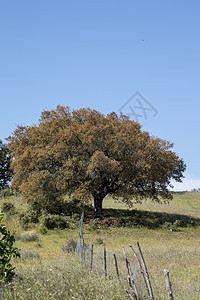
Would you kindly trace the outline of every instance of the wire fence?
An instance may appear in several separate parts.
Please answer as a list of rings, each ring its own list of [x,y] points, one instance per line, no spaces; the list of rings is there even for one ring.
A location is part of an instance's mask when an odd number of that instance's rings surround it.
[[[122,250],[115,253],[108,251],[105,247],[99,246],[93,244],[89,246],[85,244],[82,232],[82,228],[84,215],[84,210],[83,210],[80,222],[78,244],[77,242],[76,253],[81,255],[81,257],[86,268],[97,275],[101,278],[105,277],[105,280],[118,280],[126,293],[131,299],[138,300],[142,299],[171,300],[195,300],[200,299],[200,273],[195,274],[187,272],[187,270],[179,271],[172,271],[169,275],[169,271],[165,270],[151,271],[151,274],[149,275],[141,248],[139,242],[137,242],[137,251],[130,245],[122,246]]]
[[[137,260],[129,246],[124,247],[126,252],[126,258],[123,252],[123,250],[116,253],[109,251],[104,247],[92,244],[85,252],[86,256],[82,258],[86,268],[96,275],[101,278],[105,278],[105,280],[118,280],[123,287],[125,292],[133,299],[147,299],[166,300],[170,299],[182,300],[196,300],[200,299],[200,276],[189,274],[186,270],[180,271],[174,271],[170,272],[169,277],[172,293],[172,297],[170,298],[164,274],[164,270],[156,271],[151,271],[149,275],[150,282],[152,289],[152,296],[149,291],[149,287],[146,282],[146,276],[143,265],[142,268],[140,267]],[[139,251],[137,251],[137,256],[139,256]],[[127,267],[127,259],[128,263],[129,267]]]
[[[148,288],[145,288],[145,282],[143,277],[143,273],[142,273],[137,261],[132,255],[132,257],[127,254],[125,247],[123,252],[114,253],[109,251],[104,247],[97,246],[92,244],[89,251],[87,253],[86,263],[85,265],[93,272],[98,276],[107,280],[118,280],[123,287],[126,293],[133,297],[133,299],[150,299],[149,296]]]
[[[77,244],[75,252],[81,255],[84,265],[94,272],[100,277],[104,276],[106,280],[115,278],[115,276],[131,299],[154,299],[151,283],[141,248],[140,247],[139,243],[137,243],[138,248],[140,256],[140,259],[131,245],[129,245],[129,250],[131,249],[132,256],[130,256],[124,246],[122,245],[123,253],[113,253],[109,251],[104,247],[102,253],[102,249],[94,249],[94,244],[91,245],[91,247],[85,244],[83,236],[82,230],[84,215],[84,209],[83,207],[79,228],[79,235]]]

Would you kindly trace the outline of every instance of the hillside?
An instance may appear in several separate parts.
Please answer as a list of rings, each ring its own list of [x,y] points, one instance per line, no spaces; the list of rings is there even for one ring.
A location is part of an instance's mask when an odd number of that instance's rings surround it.
[[[168,204],[152,203],[148,201],[141,204],[137,204],[132,208],[128,209],[124,204],[115,202],[109,198],[105,199],[104,204],[105,219],[101,221],[94,220],[92,216],[92,210],[87,209],[83,229],[85,242],[89,245],[94,244],[95,262],[102,271],[103,267],[98,265],[105,246],[108,252],[108,265],[110,269],[114,268],[112,254],[116,253],[119,258],[123,257],[122,244],[127,250],[128,255],[132,257],[128,244],[132,244],[137,252],[136,241],[140,242],[149,271],[156,299],[167,299],[166,287],[164,282],[163,269],[169,269],[172,280],[175,299],[197,299],[199,291],[200,273],[199,259],[200,255],[200,220],[199,216],[200,206],[200,193],[174,193],[174,199]],[[16,273],[22,277],[22,284],[18,276],[14,283],[14,289],[4,291],[7,300],[16,297],[17,289],[20,297],[27,299],[63,299],[74,299],[73,297],[80,299],[94,299],[99,295],[103,299],[108,299],[106,295],[110,294],[109,299],[129,299],[117,283],[114,272],[109,281],[104,282],[103,278],[96,273],[91,277],[82,266],[76,255],[66,254],[62,251],[61,247],[71,240],[78,241],[78,226],[80,215],[75,214],[74,219],[70,219],[71,225],[67,228],[62,230],[58,229],[43,231],[40,224],[30,224],[26,231],[21,226],[17,216],[28,208],[22,201],[20,197],[12,197],[5,199],[1,198],[0,205],[4,202],[10,202],[14,204],[17,214],[6,214],[5,222],[10,230],[15,234],[17,247],[21,249],[22,256],[20,260],[14,261],[16,268]],[[48,289],[48,283],[42,283],[44,272],[46,281],[52,280],[52,295],[44,296]],[[65,291],[58,281],[59,275],[64,279]],[[70,290],[67,281],[69,277],[75,288]],[[90,283],[90,287],[85,287],[86,276]],[[102,286],[97,288],[97,280],[102,280]],[[39,275],[37,281],[33,274],[37,271]],[[29,298],[27,289],[34,291]],[[87,263],[89,266],[90,254],[89,250]],[[76,281],[76,271],[80,280]],[[54,274],[50,274],[50,268]],[[39,283],[40,289],[36,288]],[[24,285],[23,289],[18,287]]]

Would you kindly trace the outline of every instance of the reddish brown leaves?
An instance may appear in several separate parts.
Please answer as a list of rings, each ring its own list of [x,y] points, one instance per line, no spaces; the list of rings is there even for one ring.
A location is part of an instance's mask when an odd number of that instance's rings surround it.
[[[35,196],[42,201],[50,196],[59,197],[68,194],[82,201],[89,199],[90,195],[95,193],[105,195],[109,193],[122,198],[127,202],[133,198],[138,198],[148,197],[156,199],[160,196],[164,198],[171,198],[167,188],[172,178],[179,181],[185,168],[183,160],[170,150],[173,145],[166,141],[158,138],[151,137],[148,132],[142,132],[140,124],[130,120],[125,116],[118,117],[115,113],[111,113],[106,116],[97,111],[88,108],[70,111],[69,107],[58,106],[55,110],[42,112],[38,125],[28,127],[18,126],[12,136],[8,138],[10,149],[14,158],[12,166],[14,171],[13,186],[22,191],[24,197],[31,201]]]

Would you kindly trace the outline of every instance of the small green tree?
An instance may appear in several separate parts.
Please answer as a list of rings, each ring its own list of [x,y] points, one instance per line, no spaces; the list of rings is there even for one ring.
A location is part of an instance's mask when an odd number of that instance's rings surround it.
[[[15,247],[14,246],[15,239],[13,235],[7,230],[6,226],[2,224],[4,217],[2,213],[0,216],[0,281],[4,280],[8,281],[12,279],[15,274],[14,269],[16,268],[12,266],[11,262],[11,258],[14,257],[20,257],[19,249]]]
[[[0,140],[0,190],[3,189],[8,186],[9,181],[11,180],[12,174],[13,173],[11,169],[10,168],[11,160],[12,160],[9,149],[8,149],[4,143]]]

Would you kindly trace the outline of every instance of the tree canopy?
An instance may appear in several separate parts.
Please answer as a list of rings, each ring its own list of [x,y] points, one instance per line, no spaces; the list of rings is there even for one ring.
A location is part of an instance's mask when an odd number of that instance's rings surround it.
[[[86,108],[71,111],[69,107],[58,106],[55,110],[43,111],[38,124],[31,126],[18,126],[12,135],[8,139],[8,146],[13,157],[12,167],[14,172],[12,186],[18,189],[22,192],[23,197],[31,201],[36,198],[44,204],[50,202],[54,202],[68,194],[72,198],[86,203],[92,196],[94,200],[95,216],[103,217],[102,202],[106,195],[110,194],[115,198],[130,204],[148,197],[154,200],[173,198],[169,190],[171,178],[180,183],[186,166],[182,159],[174,152],[170,150],[174,145],[170,142],[151,136],[146,131],[142,131],[140,124],[123,115],[118,116],[113,112],[105,116],[100,112]]]
[[[0,190],[6,187],[10,181],[12,176],[12,170],[10,169],[11,157],[9,150],[4,143],[0,140]]]

